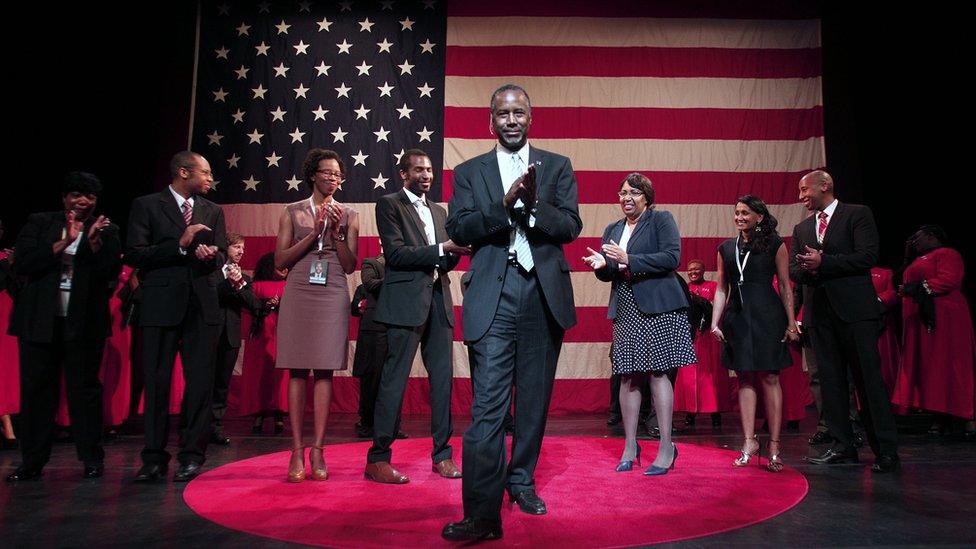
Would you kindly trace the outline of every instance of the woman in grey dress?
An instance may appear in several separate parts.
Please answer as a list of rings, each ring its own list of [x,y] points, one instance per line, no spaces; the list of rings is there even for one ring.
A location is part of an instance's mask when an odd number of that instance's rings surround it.
[[[280,219],[275,255],[275,267],[290,269],[279,307],[277,367],[290,370],[288,395],[293,446],[288,472],[288,481],[299,482],[305,479],[304,451],[302,428],[309,372],[314,376],[314,437],[309,457],[313,480],[325,480],[328,476],[322,448],[332,392],[332,372],[347,368],[349,292],[346,276],[356,269],[359,226],[358,212],[335,201],[333,196],[342,180],[344,166],[337,152],[323,149],[312,149],[307,154],[303,167],[304,179],[313,192],[308,199],[287,205]]]
[[[750,195],[739,197],[734,210],[734,221],[739,233],[719,246],[717,260],[717,286],[713,305],[712,332],[723,344],[722,362],[725,367],[736,372],[739,379],[739,406],[745,439],[740,456],[732,464],[737,467],[747,466],[754,455],[759,463],[760,446],[755,433],[755,418],[758,388],[762,387],[770,436],[770,455],[766,466],[770,472],[779,472],[784,467],[778,453],[782,413],[782,391],[779,381],[779,371],[792,363],[785,340],[798,341],[799,333],[794,317],[792,291],[789,282],[788,250],[776,231],[777,221],[760,198]],[[778,280],[779,296],[773,288],[773,276]]]

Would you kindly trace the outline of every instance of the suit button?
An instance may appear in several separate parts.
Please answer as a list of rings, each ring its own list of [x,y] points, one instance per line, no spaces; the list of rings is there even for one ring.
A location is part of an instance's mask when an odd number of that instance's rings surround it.
[[[432,287],[433,285],[433,283],[428,283],[427,285],[428,287]]]
[[[499,282],[503,281],[503,277],[502,276],[498,276],[497,279]]]

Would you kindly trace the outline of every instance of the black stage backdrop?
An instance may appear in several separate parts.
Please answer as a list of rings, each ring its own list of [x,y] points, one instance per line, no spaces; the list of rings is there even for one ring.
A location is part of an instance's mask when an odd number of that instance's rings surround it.
[[[5,197],[0,203],[0,214],[7,230],[0,244],[10,247],[28,212],[59,208],[59,187],[65,172],[81,169],[98,174],[107,187],[100,208],[123,227],[132,198],[163,187],[168,180],[166,165],[172,153],[187,146],[197,3],[176,1],[113,5],[97,3],[67,4],[47,13],[31,7],[14,8],[8,23],[23,35],[8,46],[8,116],[15,121],[7,135]],[[803,14],[820,13],[822,21],[823,80],[827,167],[837,180],[840,199],[868,204],[874,209],[882,235],[881,265],[897,269],[902,265],[904,239],[921,223],[939,223],[948,230],[953,245],[963,253],[969,275],[965,283],[971,306],[976,295],[971,220],[973,216],[968,143],[962,131],[974,97],[963,82],[967,64],[965,18],[958,13],[937,12],[938,6],[922,6],[913,11],[866,10],[849,2],[796,3]],[[750,2],[746,16],[756,18],[758,2]],[[784,2],[772,2],[780,11]]]

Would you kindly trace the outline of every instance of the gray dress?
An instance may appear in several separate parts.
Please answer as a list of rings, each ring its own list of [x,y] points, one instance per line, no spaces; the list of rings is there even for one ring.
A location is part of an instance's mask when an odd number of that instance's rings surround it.
[[[350,295],[346,276],[339,262],[336,246],[327,230],[320,255],[317,244],[290,269],[280,303],[277,330],[277,368],[288,369],[343,370],[347,368]],[[286,211],[293,224],[293,244],[308,235],[315,227],[309,199],[286,205]],[[313,262],[320,259],[328,264],[326,285],[309,284],[309,275]],[[354,210],[342,204],[341,232],[345,233],[350,221],[359,214]]]

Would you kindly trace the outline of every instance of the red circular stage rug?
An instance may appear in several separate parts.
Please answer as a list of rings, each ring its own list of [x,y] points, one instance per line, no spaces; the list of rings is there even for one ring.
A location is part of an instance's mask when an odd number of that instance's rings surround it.
[[[674,471],[659,477],[642,476],[643,467],[624,474],[614,472],[621,451],[622,439],[567,437],[546,437],[536,474],[537,490],[549,507],[548,515],[532,516],[522,513],[506,500],[502,510],[504,537],[499,544],[555,547],[621,547],[673,541],[723,532],[764,521],[800,503],[809,488],[804,476],[789,467],[777,475],[758,467],[734,468],[730,464],[737,454],[731,451],[678,443],[679,455]],[[462,519],[461,480],[444,479],[431,472],[429,438],[395,441],[393,465],[411,478],[408,485],[383,485],[363,479],[367,442],[327,446],[325,453],[331,477],[322,483],[309,480],[296,484],[285,482],[289,452],[269,454],[224,465],[202,475],[187,485],[183,499],[198,514],[225,527],[280,540],[329,547],[412,547],[449,545],[439,535],[445,523]],[[645,468],[653,458],[658,444],[642,442]],[[459,462],[461,441],[456,438],[452,442]]]

